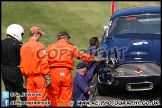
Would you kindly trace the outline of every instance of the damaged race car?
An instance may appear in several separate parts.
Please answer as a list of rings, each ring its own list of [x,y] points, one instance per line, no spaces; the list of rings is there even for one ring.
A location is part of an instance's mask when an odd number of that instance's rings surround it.
[[[103,34],[101,42],[99,48],[99,54],[101,57],[108,58],[104,61],[100,62],[98,66],[97,65],[98,71],[97,77],[98,82],[97,83],[98,93],[101,95],[107,95],[111,93],[113,87],[117,87],[126,89],[128,91],[140,91],[151,90],[156,87],[161,87],[161,45],[160,47],[161,42],[160,37],[161,39],[161,6],[139,6],[137,7],[125,8],[117,11],[110,17],[110,21]]]

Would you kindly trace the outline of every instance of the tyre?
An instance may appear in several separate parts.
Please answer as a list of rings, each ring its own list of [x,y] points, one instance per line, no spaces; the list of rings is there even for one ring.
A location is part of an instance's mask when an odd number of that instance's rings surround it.
[[[97,83],[97,87],[99,95],[103,96],[108,95],[110,94],[111,90],[109,86],[102,84],[98,82]]]

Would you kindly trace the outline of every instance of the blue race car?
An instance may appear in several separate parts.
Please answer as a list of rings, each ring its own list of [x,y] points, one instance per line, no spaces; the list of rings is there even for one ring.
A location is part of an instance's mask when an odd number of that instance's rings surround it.
[[[98,66],[97,65],[98,71],[98,76],[97,74],[98,81],[97,85],[99,94],[102,95],[106,95],[110,94],[112,90],[111,88],[116,87],[123,88],[129,91],[139,91],[150,90],[156,87],[161,87],[161,45],[160,47],[161,39],[160,41],[161,35],[161,6],[140,6],[136,7],[126,8],[116,11],[110,18],[110,20],[106,30],[104,32],[99,49],[99,55],[107,59],[104,61],[100,62]]]

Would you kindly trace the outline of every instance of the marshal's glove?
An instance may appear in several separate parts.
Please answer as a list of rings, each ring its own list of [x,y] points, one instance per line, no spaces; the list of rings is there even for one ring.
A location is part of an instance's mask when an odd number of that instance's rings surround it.
[[[45,77],[46,83],[46,88],[49,88],[51,85],[50,75],[48,74],[47,74],[43,77]]]
[[[23,87],[26,88],[27,80],[26,75],[23,75]]]
[[[98,56],[94,56],[94,61],[96,61],[96,62],[105,60],[105,58]]]

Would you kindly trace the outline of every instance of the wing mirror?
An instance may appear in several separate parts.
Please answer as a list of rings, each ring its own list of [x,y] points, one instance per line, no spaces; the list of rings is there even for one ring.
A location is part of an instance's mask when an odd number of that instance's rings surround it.
[[[102,30],[108,30],[109,26],[103,26]]]

